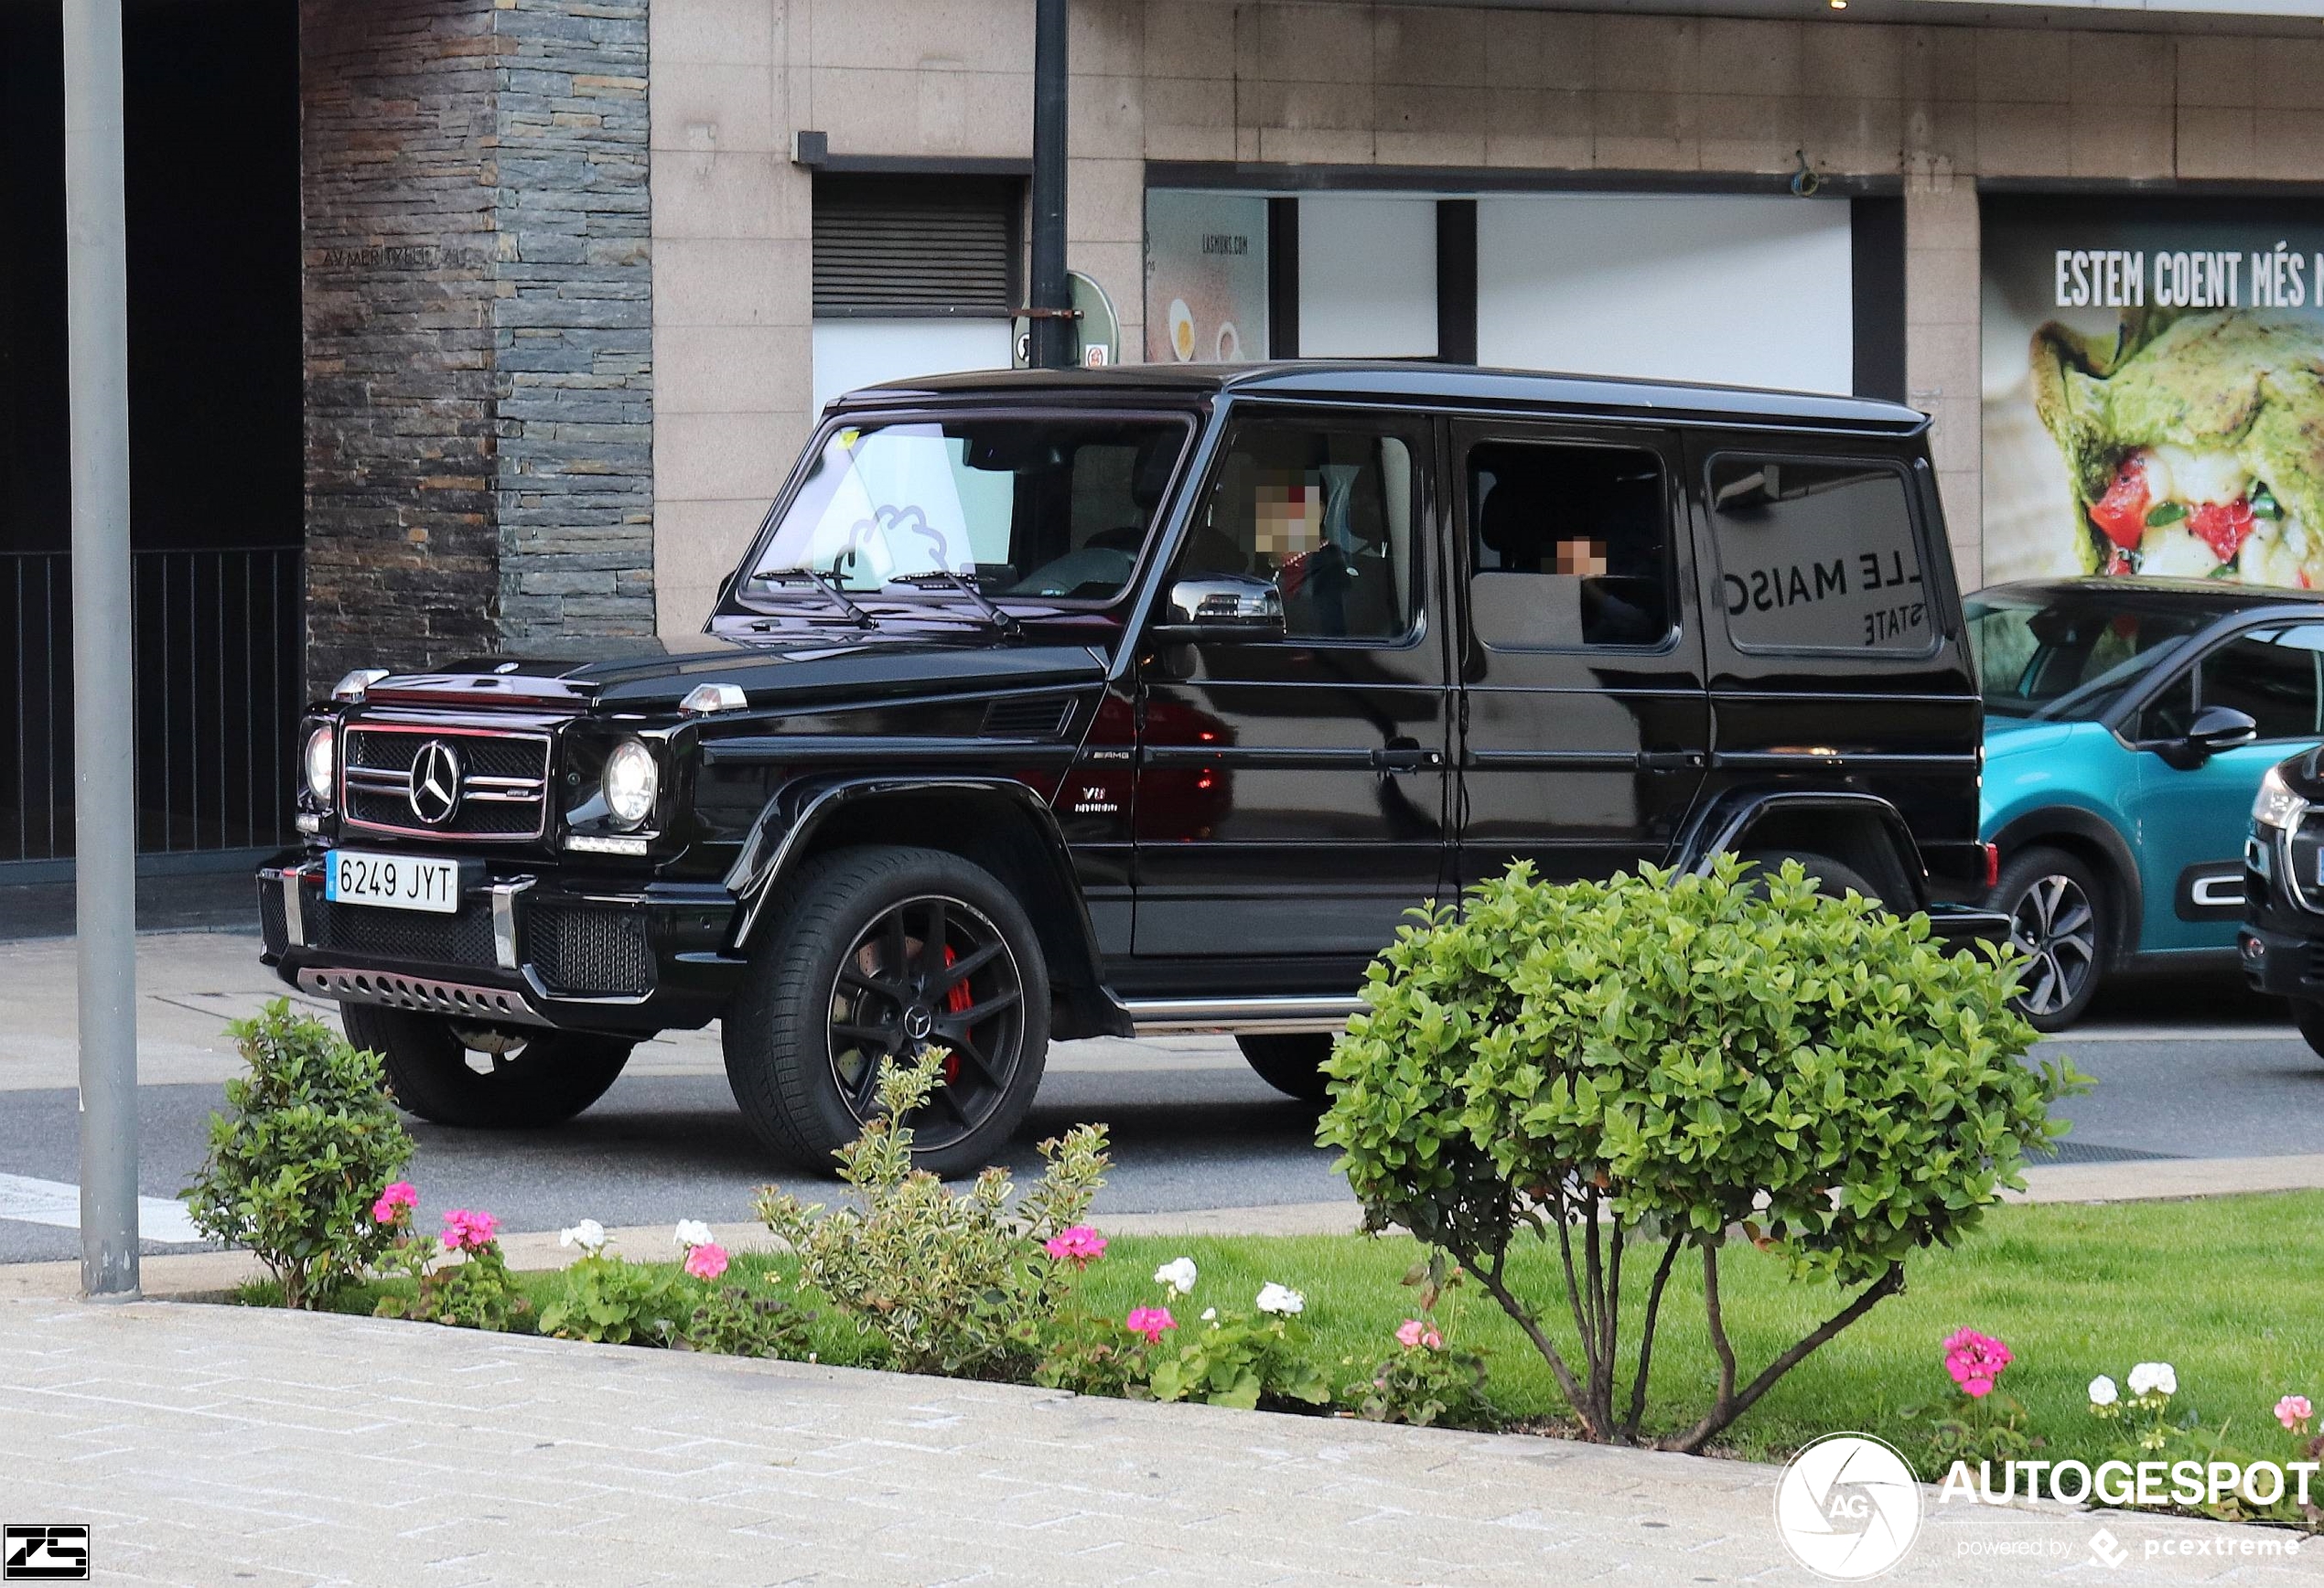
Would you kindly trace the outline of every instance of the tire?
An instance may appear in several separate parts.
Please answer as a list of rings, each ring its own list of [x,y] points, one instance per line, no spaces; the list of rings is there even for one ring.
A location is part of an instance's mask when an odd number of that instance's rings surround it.
[[[621,1074],[635,1044],[617,1038],[536,1029],[470,1026],[447,1016],[366,1004],[342,1003],[341,1015],[350,1043],[380,1055],[387,1094],[403,1110],[435,1123],[463,1128],[519,1129],[553,1125],[572,1118],[594,1104]],[[511,1045],[489,1056],[477,1040]]]
[[[1780,870],[1785,860],[1798,859],[1808,874],[1817,882],[1817,891],[1827,897],[1841,898],[1851,889],[1877,906],[1884,902],[1878,891],[1857,872],[1844,864],[1825,856],[1811,854],[1789,854],[1773,851],[1756,850],[1740,852],[1739,857],[1770,874]]]
[[[2295,999],[2290,1001],[2293,1016],[2301,1035],[2314,1052],[2324,1057],[2324,1003],[2305,1000]]]
[[[1327,1033],[1240,1035],[1234,1039],[1252,1069],[1273,1089],[1302,1102],[1320,1104],[1328,1100],[1329,1079],[1319,1068],[1331,1055],[1334,1038]]]
[[[2084,863],[2062,850],[2037,845],[2012,857],[2002,870],[1989,899],[1990,907],[2011,917],[2013,947],[2032,958],[2015,1006],[2038,1030],[2052,1033],[2069,1028],[2085,1014],[2100,987],[2113,925],[2109,895]]]
[[[786,907],[751,956],[751,971],[723,1017],[723,1043],[730,1086],[747,1121],[766,1146],[800,1170],[828,1174],[834,1151],[854,1138],[877,1110],[876,1080],[887,1063],[940,1045],[952,1049],[945,1083],[912,1118],[915,1164],[950,1179],[983,1169],[1020,1126],[1041,1080],[1049,1031],[1049,987],[1038,938],[1022,906],[993,874],[955,854],[931,849],[879,846],[839,850],[807,864],[790,887]],[[939,938],[946,954],[931,971],[925,955]]]

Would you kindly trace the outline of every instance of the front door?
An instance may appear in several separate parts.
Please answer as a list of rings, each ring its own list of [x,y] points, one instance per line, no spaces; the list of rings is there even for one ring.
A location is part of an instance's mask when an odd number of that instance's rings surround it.
[[[2144,900],[2138,948],[2146,952],[2230,949],[2243,914],[2242,854],[2257,787],[2267,768],[2324,738],[2324,625],[2311,622],[2246,631],[2214,648],[2144,707],[2138,719],[2136,841],[2141,857]],[[2157,746],[2183,737],[2196,711],[2211,705],[2248,713],[2259,726],[2256,743],[2211,756],[2199,766],[2174,766]]]
[[[1405,910],[1438,895],[1447,864],[1447,693],[1436,588],[1431,423],[1407,414],[1253,404],[1232,421],[1169,577],[1230,573],[1272,578],[1283,596],[1285,638],[1147,646],[1139,661],[1140,757],[1135,804],[1135,958],[1146,961],[1297,961],[1318,988],[1337,986],[1393,938]]]
[[[1458,672],[1465,705],[1458,753],[1462,814],[1458,869],[1463,885],[1525,859],[1544,879],[1598,878],[1664,857],[1705,775],[1708,716],[1682,482],[1684,456],[1671,432],[1480,421],[1453,428],[1465,612]]]

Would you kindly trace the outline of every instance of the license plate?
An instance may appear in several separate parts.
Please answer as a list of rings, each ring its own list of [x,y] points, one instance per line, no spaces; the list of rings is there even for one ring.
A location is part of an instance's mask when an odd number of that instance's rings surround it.
[[[326,853],[325,898],[333,902],[441,913],[457,913],[459,907],[459,868],[457,861],[420,859],[406,855],[334,850]]]

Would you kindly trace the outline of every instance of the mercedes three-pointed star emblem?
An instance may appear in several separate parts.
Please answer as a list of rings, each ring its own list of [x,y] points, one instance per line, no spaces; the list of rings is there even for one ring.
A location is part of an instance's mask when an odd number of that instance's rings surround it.
[[[422,746],[412,765],[408,802],[414,816],[426,826],[440,826],[451,820],[459,806],[461,773],[457,754],[447,742],[433,738]]]

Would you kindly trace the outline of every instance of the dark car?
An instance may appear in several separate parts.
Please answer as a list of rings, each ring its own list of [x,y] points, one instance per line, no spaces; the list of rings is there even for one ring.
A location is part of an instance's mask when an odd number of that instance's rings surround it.
[[[1024,1116],[1052,1037],[1223,1030],[1277,1088],[1307,1098],[1371,960],[1414,907],[1522,858],[1550,877],[1601,876],[1647,862],[1698,868],[1721,851],[1803,858],[1816,874],[1968,935],[2001,936],[1977,832],[1980,707],[1919,413],[1873,401],[1408,366],[1287,365],[951,377],[866,391],[833,404],[698,638],[583,660],[496,659],[425,672],[354,674],[306,721],[305,844],[260,873],[267,957],[287,982],[340,1003],[406,1109],[448,1124],[537,1125],[588,1106],[641,1037],[719,1018],[736,1099],[775,1152],[811,1166],[859,1128],[883,1060],[941,1044],[946,1081],[915,1122],[926,1163],[948,1172],[982,1164]]]
[[[2312,1049],[2324,1056],[2324,748],[2313,748],[2278,763],[2264,775],[2252,808],[2244,854],[2245,922],[2238,936],[2238,951],[2247,980],[2256,991],[2287,998],[2299,1029]]]
[[[2042,1030],[2063,1030],[2087,1009],[2106,973],[2121,970],[2228,968],[2243,907],[2243,840],[2262,773],[2289,751],[2324,739],[2324,595],[2213,581],[2103,577],[2003,585],[1976,592],[1965,603],[1986,705],[1983,834],[1998,846],[2001,866],[1990,906],[2012,917],[2015,942],[2031,960],[2019,1006]]]

